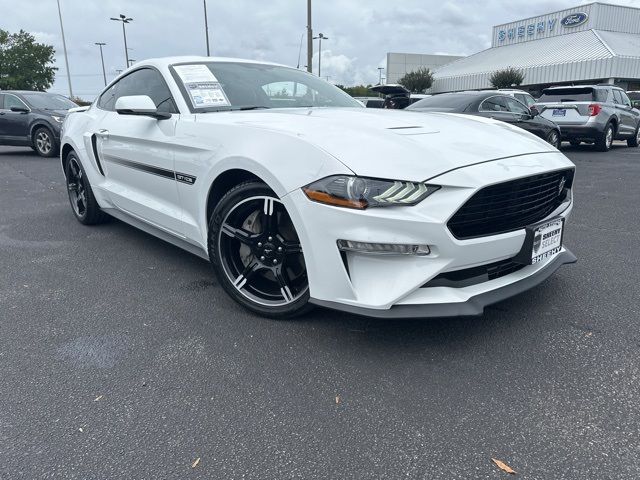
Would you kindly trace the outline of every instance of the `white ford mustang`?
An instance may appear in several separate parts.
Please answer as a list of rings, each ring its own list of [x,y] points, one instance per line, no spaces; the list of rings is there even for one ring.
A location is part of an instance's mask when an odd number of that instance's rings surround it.
[[[136,65],[114,80],[88,109],[71,113],[63,125],[61,159],[73,212],[82,224],[95,224],[113,216],[210,260],[223,287],[239,303],[261,315],[286,318],[304,312],[315,304],[379,318],[480,315],[484,307],[535,286],[561,266],[576,259],[562,244],[565,219],[572,209],[573,164],[555,148],[521,129],[488,119],[447,114],[366,109],[339,89],[305,72],[270,63],[210,57],[184,57],[149,60]]]

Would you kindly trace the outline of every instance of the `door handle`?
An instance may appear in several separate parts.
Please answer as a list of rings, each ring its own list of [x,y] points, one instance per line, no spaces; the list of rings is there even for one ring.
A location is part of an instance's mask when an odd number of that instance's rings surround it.
[[[108,139],[109,137],[109,131],[106,129],[99,129],[97,133],[95,134],[104,140]]]

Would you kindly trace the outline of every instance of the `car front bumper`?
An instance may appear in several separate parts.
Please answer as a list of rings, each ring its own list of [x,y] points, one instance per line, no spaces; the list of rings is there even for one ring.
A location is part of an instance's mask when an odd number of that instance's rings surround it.
[[[342,304],[335,302],[312,299],[311,302],[317,305],[360,315],[378,318],[418,318],[476,316],[482,315],[486,306],[499,302],[524,292],[536,286],[544,281],[563,265],[574,263],[578,260],[573,253],[565,248],[534,272],[510,283],[470,296],[465,300],[435,303],[403,304],[397,304],[386,310],[368,308]],[[498,280],[486,282],[487,284]]]
[[[470,315],[480,314],[484,306],[524,291],[545,279],[562,264],[575,261],[575,257],[566,248],[547,260],[534,265],[528,265],[510,274],[464,287],[424,285],[442,273],[462,270],[514,258],[521,250],[525,240],[525,228],[501,234],[461,240],[454,238],[447,226],[448,219],[481,188],[494,184],[547,172],[575,167],[560,151],[507,158],[457,169],[427,181],[443,187],[419,204],[412,207],[371,208],[363,211],[330,206],[311,201],[301,190],[295,190],[282,198],[296,228],[304,252],[312,303],[368,316],[389,318]],[[337,244],[339,239],[359,242],[418,245],[429,245],[430,255],[385,255],[339,251]],[[567,218],[573,206],[569,203],[553,215]]]

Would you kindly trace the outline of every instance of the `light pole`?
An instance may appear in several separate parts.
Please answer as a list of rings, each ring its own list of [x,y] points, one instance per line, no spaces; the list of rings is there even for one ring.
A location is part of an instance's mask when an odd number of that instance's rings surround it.
[[[71,78],[69,66],[66,43],[60,6],[60,0],[57,0],[57,4],[59,16],[63,45],[64,55],[68,81],[69,92],[70,98],[73,98],[72,86],[71,82]]]
[[[134,19],[130,18],[129,18],[122,14],[120,14],[119,18],[117,18],[111,17],[110,19],[114,21],[117,21],[122,22],[122,27],[124,40],[125,54],[126,64],[126,68],[130,67],[129,66],[129,61],[127,44],[126,35],[125,24],[131,23],[130,22]]]
[[[296,68],[299,69],[300,67],[300,63],[302,44],[304,36],[304,32],[301,36],[299,47],[298,59],[297,66]]]
[[[208,24],[207,9],[206,0],[203,0],[204,4],[204,14],[205,30],[206,42],[207,56],[210,56],[210,50],[209,37]]]
[[[129,66],[133,65],[137,60],[133,59],[129,59],[128,62],[129,60]]]
[[[319,33],[318,37],[313,37],[313,39],[319,39],[319,50],[318,71],[318,75],[320,78],[321,74],[321,56],[322,52],[321,43],[323,39],[327,40],[330,39],[322,34],[324,33]]]
[[[379,73],[379,85],[383,84],[382,83],[382,73],[384,69],[383,67],[378,67]]]
[[[99,46],[101,59],[104,83],[105,87],[107,85],[106,74],[104,62],[103,53],[102,47],[106,45],[106,43],[99,42],[95,42],[95,45]]]
[[[311,0],[307,0],[307,71],[312,74],[312,67],[313,45],[312,17]]]

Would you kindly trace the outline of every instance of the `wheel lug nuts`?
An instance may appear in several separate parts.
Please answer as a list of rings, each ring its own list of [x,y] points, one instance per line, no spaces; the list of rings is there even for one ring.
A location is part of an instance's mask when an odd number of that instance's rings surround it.
[[[268,238],[268,241],[272,241],[273,239],[270,235]]]
[[[275,265],[278,263],[276,259],[274,259],[273,262],[274,266]]]
[[[257,245],[259,248],[263,246],[264,245],[260,242],[259,241]]]
[[[277,248],[278,252],[282,252],[283,251],[282,247],[278,247],[278,250]]]
[[[262,255],[260,258],[261,261],[264,261],[265,259],[264,255],[263,257]]]

